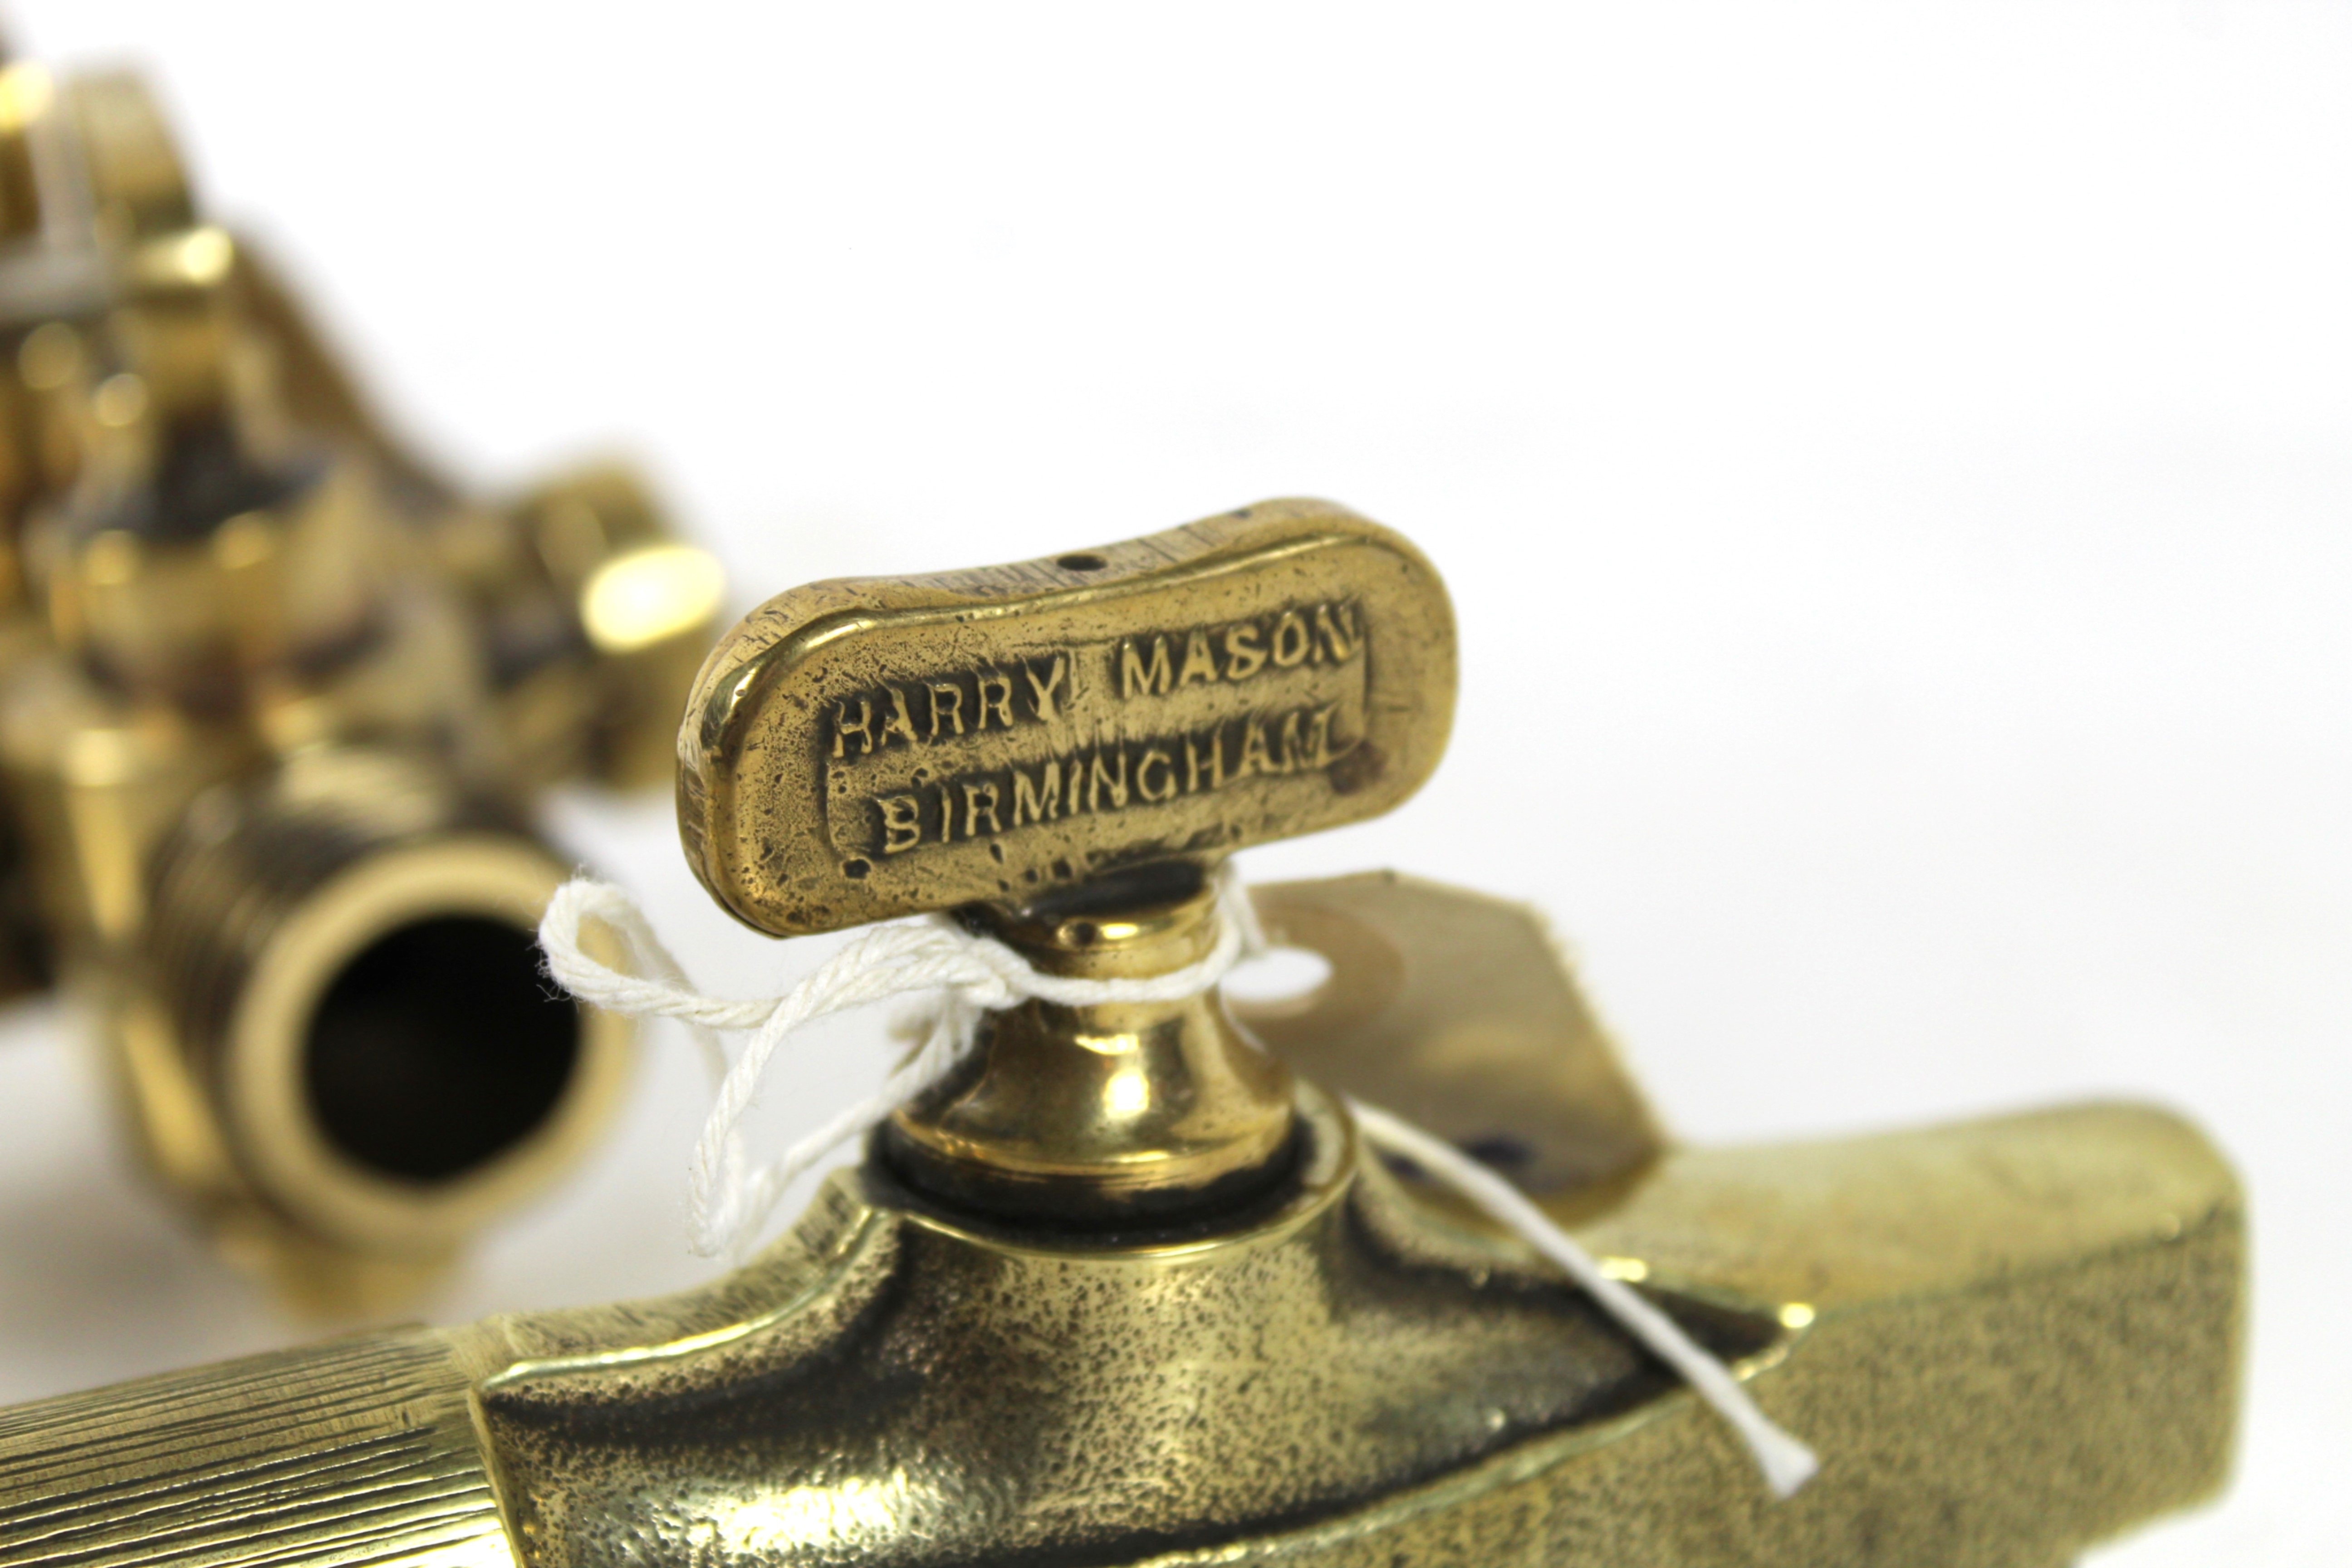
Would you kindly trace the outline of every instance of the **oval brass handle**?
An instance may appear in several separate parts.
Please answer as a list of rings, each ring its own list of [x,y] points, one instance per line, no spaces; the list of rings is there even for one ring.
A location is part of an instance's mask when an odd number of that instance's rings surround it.
[[[1434,569],[1402,537],[1328,502],[1284,500],[1119,544],[1029,563],[920,578],[837,580],[779,595],[742,621],[704,664],[680,739],[679,815],[690,863],[719,901],[746,923],[777,936],[822,931],[982,900],[1018,901],[1140,861],[1176,856],[1202,858],[1379,816],[1407,798],[1434,768],[1450,728],[1456,679],[1452,607]]]

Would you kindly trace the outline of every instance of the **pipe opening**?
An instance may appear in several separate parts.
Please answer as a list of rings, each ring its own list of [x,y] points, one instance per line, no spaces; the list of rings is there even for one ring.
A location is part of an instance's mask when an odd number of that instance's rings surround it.
[[[555,1110],[572,1075],[582,1047],[582,1017],[574,1003],[549,992],[532,932],[503,921],[478,916],[440,916],[396,927],[360,952],[336,976],[310,1019],[303,1060],[307,1096],[323,1134],[346,1157],[377,1173],[433,1184],[462,1175],[520,1143]]]

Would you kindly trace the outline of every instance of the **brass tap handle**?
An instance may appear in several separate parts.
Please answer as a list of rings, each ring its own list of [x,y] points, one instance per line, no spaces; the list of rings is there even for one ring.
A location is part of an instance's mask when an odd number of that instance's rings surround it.
[[[679,814],[690,864],[722,906],[772,935],[809,933],[980,901],[1019,903],[1143,860],[1198,858],[1379,816],[1407,798],[1433,770],[1449,731],[1456,686],[1453,616],[1441,579],[1402,537],[1328,502],[1278,500],[1123,543],[1027,563],[917,578],[835,580],[778,595],[740,623],[704,663],[680,737]]]
[[[1434,569],[1403,539],[1327,502],[1268,502],[1133,542],[1031,563],[923,578],[824,583],[778,595],[742,622],[705,663],[680,735],[679,817],[690,863],[724,907],[760,931],[783,936],[952,908],[1050,973],[1090,977],[1169,973],[1203,958],[1218,930],[1204,865],[1240,847],[1371,817],[1407,798],[1435,766],[1450,726],[1455,679],[1451,606]],[[880,1151],[898,1173],[935,1198],[1017,1219],[1119,1226],[1221,1208],[1261,1195],[1290,1170],[1297,1151],[1291,1077],[1234,1025],[1213,994],[1141,1004],[1069,1005],[1033,1001],[983,1021],[971,1055],[890,1121]]]

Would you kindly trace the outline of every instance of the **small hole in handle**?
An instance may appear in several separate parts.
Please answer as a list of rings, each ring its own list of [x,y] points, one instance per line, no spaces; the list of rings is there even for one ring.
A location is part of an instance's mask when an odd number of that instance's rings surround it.
[[[1076,552],[1057,557],[1055,561],[1056,565],[1066,570],[1082,573],[1098,571],[1107,567],[1108,563],[1103,556],[1091,552]]]

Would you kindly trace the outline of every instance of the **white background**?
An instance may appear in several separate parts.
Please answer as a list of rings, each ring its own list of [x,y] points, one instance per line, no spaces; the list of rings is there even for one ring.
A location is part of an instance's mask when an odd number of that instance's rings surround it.
[[[2248,1176],[2258,1238],[2255,1335],[2240,1480],[2221,1509],[2112,1550],[2102,1564],[2335,1564],[2352,1536],[2352,1358],[2340,1321],[2352,954],[2352,16],[2342,4],[1613,6],[525,5],[16,0],[19,38],[50,59],[136,58],[161,79],[215,210],[272,240],[406,426],[474,479],[500,484],[604,443],[639,454],[748,601],[814,576],[969,565],[1106,542],[1277,493],[1328,494],[1412,534],[1449,576],[1462,617],[1464,702],[1448,764],[1393,818],[1247,858],[1260,877],[1394,865],[1541,901],[1675,1128],[1694,1141],[1788,1139],[2091,1096],[2138,1096],[2192,1110]],[[20,1397],[298,1337],[181,1232],[121,1166],[63,1017],[37,1007],[0,1038],[0,1396]],[[490,1244],[436,1317],[644,1291],[691,1279],[677,1195],[698,1088],[676,1041],[661,1041],[620,1137],[584,1178]],[[643,890],[710,982],[749,989],[811,961],[729,926],[692,890],[662,807],[567,806],[572,842]],[[875,1075],[871,1027],[829,1037],[776,1096],[763,1136],[784,1138]]]

